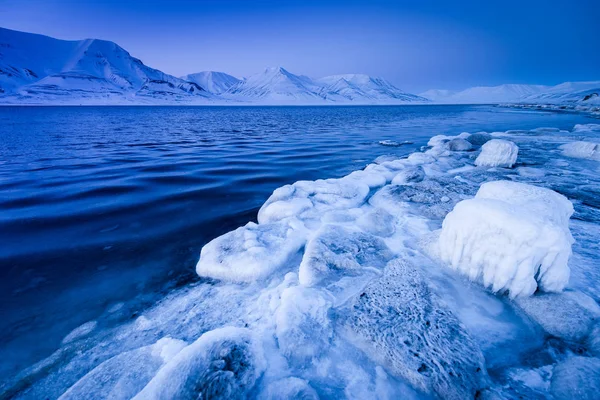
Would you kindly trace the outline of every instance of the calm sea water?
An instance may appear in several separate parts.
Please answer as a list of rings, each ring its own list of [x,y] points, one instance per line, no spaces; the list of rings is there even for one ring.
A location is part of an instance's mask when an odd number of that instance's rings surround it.
[[[394,107],[0,107],[0,324],[0,356],[3,360],[0,373],[11,374],[51,353],[69,331],[86,321],[100,318],[108,309],[126,309],[112,324],[134,316],[172,289],[196,279],[194,269],[201,247],[209,240],[255,218],[257,210],[275,188],[298,180],[337,177],[361,168],[380,155],[404,155],[425,144],[435,134],[534,128],[548,126],[569,129],[575,124],[594,121],[581,115],[511,110],[488,106],[406,106]],[[410,141],[414,144],[392,147],[379,145],[379,140]]]

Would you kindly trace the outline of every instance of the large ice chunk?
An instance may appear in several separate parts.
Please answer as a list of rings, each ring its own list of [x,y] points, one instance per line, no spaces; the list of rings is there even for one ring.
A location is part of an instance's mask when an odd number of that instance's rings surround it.
[[[405,379],[421,391],[447,399],[461,399],[474,398],[476,393],[484,384],[487,378],[484,366],[484,358],[476,343],[464,329],[456,318],[431,291],[423,274],[417,267],[403,260],[395,259],[386,266],[383,277],[370,282],[361,293],[354,298],[348,311],[339,314],[350,340],[367,354],[373,360],[384,367],[395,376]]]
[[[258,225],[251,222],[246,225],[212,240],[202,248],[200,257],[195,270],[200,276],[237,282],[247,282],[264,278],[285,265],[302,247],[306,241],[306,231],[302,223],[295,219],[278,223],[262,224]]]
[[[314,286],[324,281],[328,283],[349,275],[357,275],[374,268],[381,269],[394,256],[382,239],[355,229],[333,224],[328,225],[321,228],[308,243],[299,270],[299,282],[306,286]]]
[[[600,144],[591,142],[581,141],[569,143],[560,146],[559,148],[562,150],[563,155],[568,157],[588,159],[600,161]]]
[[[204,399],[224,398],[229,399],[244,399],[264,372],[266,364],[260,342],[253,337],[250,330],[242,328],[225,327],[210,331],[204,334],[196,341],[179,352],[170,362],[166,364],[135,398],[136,400],[191,399],[189,398]]]
[[[475,161],[475,165],[479,166],[496,167],[511,167],[516,163],[519,147],[514,143],[510,141],[499,139],[493,139],[482,145],[481,152]]]
[[[276,222],[286,218],[294,216],[306,218],[318,218],[320,213],[324,210],[353,208],[363,204],[370,191],[369,184],[362,182],[353,176],[340,179],[332,179],[312,181],[301,181],[276,189],[258,212],[258,220],[260,224]],[[362,175],[370,175],[368,182],[375,186],[379,186],[385,182],[384,178],[378,178],[376,171],[366,171]]]
[[[565,197],[549,189],[508,181],[496,181],[483,184],[474,198],[460,202],[444,219],[439,241],[440,257],[454,269],[474,280],[482,280],[484,285],[496,292],[509,292],[510,297],[533,294],[538,287],[543,291],[560,292],[568,282],[570,271],[567,264],[571,251],[573,240],[568,227],[568,221],[573,212],[573,206]]]

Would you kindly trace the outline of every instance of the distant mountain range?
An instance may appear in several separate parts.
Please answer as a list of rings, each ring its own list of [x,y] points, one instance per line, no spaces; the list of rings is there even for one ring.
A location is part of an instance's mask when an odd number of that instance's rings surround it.
[[[466,104],[483,103],[527,102],[532,103],[599,102],[600,82],[570,82],[551,87],[538,85],[503,85],[492,87],[474,87],[462,91],[432,90],[416,95],[405,92],[383,79],[361,74],[333,75],[316,79],[294,74],[281,67],[271,68],[242,80],[222,72],[207,71],[190,74],[179,78],[149,67],[113,42],[94,39],[75,41],[60,40],[45,36],[0,28],[0,104],[308,104],[384,104],[461,103]]]
[[[113,42],[91,39],[76,41],[60,40],[41,35],[21,32],[0,28],[0,104],[240,104],[391,104],[413,102],[427,102],[427,99],[402,91],[383,79],[370,77],[366,75],[340,75],[316,79],[294,74],[282,68],[268,68],[263,72],[244,79],[239,79],[225,73],[209,71],[191,74],[178,78],[149,67]]]
[[[438,90],[431,90],[421,93],[420,96],[427,98],[433,102],[438,103],[465,104],[514,103],[520,102],[525,103],[598,103],[600,99],[600,81],[593,81],[589,82],[567,82],[554,86],[515,84],[507,84],[490,87],[474,87],[460,91]]]

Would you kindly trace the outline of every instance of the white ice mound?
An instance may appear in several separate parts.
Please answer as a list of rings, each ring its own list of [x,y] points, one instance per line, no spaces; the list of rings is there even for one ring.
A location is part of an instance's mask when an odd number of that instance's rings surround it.
[[[393,256],[392,252],[381,238],[358,230],[338,225],[324,225],[308,243],[299,270],[299,282],[305,286],[315,286],[321,283],[328,283],[339,280],[344,277],[361,275],[374,269],[382,269]]]
[[[475,165],[479,166],[494,167],[511,167],[516,163],[519,147],[514,143],[510,141],[499,139],[493,139],[482,145],[481,152],[475,161]]]
[[[600,144],[591,142],[581,141],[569,143],[560,146],[559,148],[562,150],[563,155],[569,157],[587,159],[595,160],[600,161]]]
[[[196,267],[196,272],[200,276],[226,280],[234,282],[249,282],[264,278],[285,265],[304,245],[306,241],[306,231],[302,223],[295,219],[283,222],[257,225],[251,222],[246,225],[212,240],[202,248],[200,258]]]
[[[231,399],[246,399],[266,368],[266,363],[260,341],[254,338],[250,330],[242,328],[226,327],[204,333],[199,339],[179,352],[175,357],[159,370],[157,374],[135,398],[136,400],[191,399],[212,399],[216,398]]]
[[[262,224],[280,221],[293,216],[297,216],[303,220],[310,219],[319,219],[323,211],[328,211],[332,209],[346,209],[360,206],[368,195],[371,187],[383,186],[387,180],[377,172],[361,171],[341,179],[332,179],[312,181],[301,181],[276,189],[258,212],[258,222]]]
[[[567,263],[570,256],[573,240],[567,223],[574,210],[571,202],[563,196],[549,189],[508,181],[496,181],[483,184],[473,199],[461,201],[444,219],[439,241],[440,258],[454,269],[474,280],[481,281],[494,292],[509,292],[510,297],[533,295],[537,288],[547,292],[559,292],[567,285],[570,273]]]

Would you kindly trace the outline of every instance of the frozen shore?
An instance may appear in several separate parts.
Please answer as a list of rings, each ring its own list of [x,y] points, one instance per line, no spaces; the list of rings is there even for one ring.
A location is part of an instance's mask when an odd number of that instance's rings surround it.
[[[462,133],[457,136],[434,136],[423,150],[402,159],[381,158],[344,178],[298,182],[277,189],[259,211],[256,223],[251,222],[206,244],[196,268],[203,281],[174,292],[131,322],[109,330],[91,320],[69,334],[56,354],[29,368],[0,388],[0,395],[19,398],[156,399],[189,398],[451,398],[568,398],[594,398],[600,385],[600,274],[598,270],[600,223],[600,183],[597,151],[600,140],[600,125],[577,125],[570,131],[547,128],[524,131]]]

